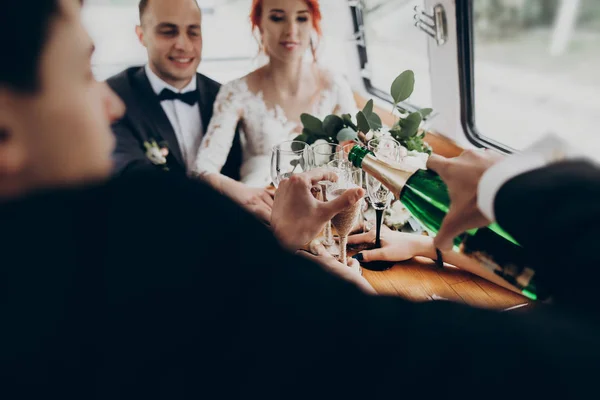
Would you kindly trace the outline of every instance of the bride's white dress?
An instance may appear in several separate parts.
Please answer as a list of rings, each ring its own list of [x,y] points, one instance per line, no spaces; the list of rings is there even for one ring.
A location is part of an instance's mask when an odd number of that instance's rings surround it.
[[[274,145],[295,138],[303,129],[296,122],[288,120],[282,108],[278,105],[268,106],[263,99],[262,92],[255,93],[249,90],[245,76],[222,86],[215,102],[213,115],[199,151],[194,171],[201,174],[212,173],[219,173],[225,163],[233,142],[236,127],[241,121],[242,134],[241,138],[243,158],[240,174],[242,182],[253,187],[265,187],[271,183],[270,170],[271,151]],[[330,114],[356,113],[356,105],[351,88],[342,76],[329,73],[329,84],[315,102],[312,110],[305,111],[321,119]]]

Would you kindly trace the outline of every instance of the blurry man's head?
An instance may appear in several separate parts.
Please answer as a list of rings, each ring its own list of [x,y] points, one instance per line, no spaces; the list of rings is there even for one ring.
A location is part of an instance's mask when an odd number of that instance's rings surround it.
[[[108,177],[112,166],[111,154],[115,142],[109,124],[123,115],[123,104],[105,85],[97,82],[92,75],[90,59],[93,49],[92,42],[81,24],[80,17],[81,0],[39,0],[34,3],[25,1],[3,0],[0,6],[0,47],[12,60],[0,62],[0,198],[16,196],[34,189],[75,183]]]
[[[196,0],[141,0],[139,5],[141,26],[136,27],[136,32],[141,43],[147,48],[149,64],[153,72],[159,76],[162,80],[175,87],[180,89],[186,86],[192,79],[195,74],[201,59],[202,45],[201,22],[201,12]]]

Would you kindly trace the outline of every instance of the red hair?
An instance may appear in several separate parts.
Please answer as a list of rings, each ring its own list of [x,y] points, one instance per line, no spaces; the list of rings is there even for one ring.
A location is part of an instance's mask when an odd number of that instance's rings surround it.
[[[312,17],[313,26],[318,35],[321,36],[322,33],[321,28],[321,18],[322,18],[320,9],[319,0],[304,0],[309,8],[309,11]],[[263,7],[263,0],[253,0],[251,9],[250,18],[251,24],[253,30],[259,26],[262,17]]]

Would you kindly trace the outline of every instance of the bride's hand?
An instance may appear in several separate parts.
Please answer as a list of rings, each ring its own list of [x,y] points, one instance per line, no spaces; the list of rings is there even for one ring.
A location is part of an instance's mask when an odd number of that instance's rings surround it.
[[[365,293],[375,295],[376,293],[372,286],[369,283],[359,272],[358,274],[359,265],[357,260],[350,258],[348,260],[348,266],[344,265],[333,257],[319,241],[312,241],[310,244],[310,253],[302,250],[298,250],[297,254],[302,256],[320,265],[325,270],[341,278],[354,284]]]
[[[404,261],[412,258],[416,256],[424,256],[431,257],[432,252],[435,253],[432,238],[416,234],[404,233],[390,230],[387,226],[382,225],[381,234],[381,248],[363,251],[359,253],[354,257],[360,261],[368,262],[377,261]],[[376,229],[370,231],[362,234],[353,235],[348,238],[348,245],[352,244],[375,243]]]

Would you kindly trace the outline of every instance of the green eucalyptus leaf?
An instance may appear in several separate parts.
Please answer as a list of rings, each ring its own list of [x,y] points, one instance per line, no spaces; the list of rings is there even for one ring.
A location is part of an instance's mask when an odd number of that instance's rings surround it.
[[[402,129],[400,126],[396,125],[389,130],[389,131],[391,135],[395,138],[396,138],[400,137]]]
[[[393,98],[396,105],[401,102],[407,100],[411,95],[414,89],[415,79],[413,70],[406,70],[397,77],[392,84],[391,89],[391,94]]]
[[[427,143],[426,143],[420,138],[416,136],[415,137],[407,138],[403,144],[409,151],[417,151],[423,153],[429,153],[430,152],[430,148]]]
[[[373,113],[373,101],[371,98],[365,105],[362,111],[367,117]]]
[[[420,110],[419,111],[419,112],[424,120],[426,118],[433,112],[433,109],[431,108],[424,108]]]
[[[407,130],[400,128],[395,137],[396,139],[400,141],[404,141],[408,140],[411,136],[411,132]]]
[[[395,106],[397,110],[401,112],[403,114],[408,114],[409,112],[409,111],[400,105],[397,105]]]
[[[382,122],[379,116],[375,113],[371,113],[371,114],[366,116],[371,130],[376,131],[382,128]]]
[[[337,134],[337,139],[338,143],[340,143],[344,141],[353,140],[357,140],[358,136],[357,132],[351,128],[342,128]]]
[[[417,150],[415,143],[412,139],[413,138],[406,138],[405,141],[404,146],[410,151]]]
[[[302,123],[304,128],[314,133],[322,133],[323,131],[323,123],[317,118],[309,114],[305,113],[303,113],[300,117]]]
[[[418,130],[422,121],[422,115],[418,112],[413,112],[409,116],[405,118],[400,120],[399,123],[402,129],[402,133],[401,136],[405,138],[415,136],[418,132]]]
[[[355,130],[358,130],[358,127],[354,124],[352,120],[352,116],[349,114],[343,114],[342,117],[342,119],[345,125]]]
[[[344,127],[344,122],[342,118],[336,115],[331,114],[326,117],[323,122],[323,129],[327,134],[329,136],[335,137],[340,130]]]
[[[306,147],[301,143],[292,142],[290,148],[291,146],[292,151],[294,151],[294,152],[303,150]],[[300,140],[298,141],[303,142],[309,144],[311,144],[304,140]],[[301,134],[300,136],[302,136]]]
[[[299,135],[292,140],[296,141],[305,142],[310,144],[309,141],[310,136],[304,133]]]
[[[365,115],[362,111],[359,111],[356,116],[358,129],[359,131],[364,133],[368,133],[370,129],[370,125]]]

